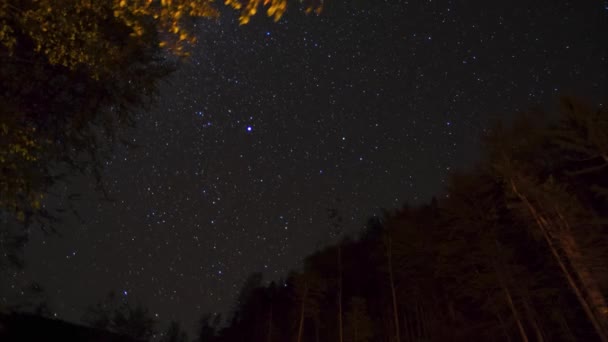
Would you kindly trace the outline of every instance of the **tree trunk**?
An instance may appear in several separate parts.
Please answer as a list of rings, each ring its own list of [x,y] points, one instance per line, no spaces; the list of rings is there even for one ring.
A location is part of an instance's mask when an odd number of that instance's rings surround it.
[[[589,270],[583,262],[583,257],[580,248],[572,235],[568,232],[572,231],[568,222],[557,207],[555,209],[558,215],[559,220],[563,226],[560,232],[558,240],[576,274],[583,288],[586,290],[587,300],[590,304],[592,309],[599,318],[599,322],[602,324],[603,332],[608,335],[608,306],[604,297],[595,279]]]
[[[320,342],[320,324],[318,316],[316,317],[315,318],[315,338],[316,342]]]
[[[358,336],[358,324],[354,323],[356,324],[353,324],[353,342],[357,342],[359,341]]]
[[[447,295],[446,297],[447,305],[447,309],[449,317],[452,322],[455,322],[457,318],[455,310],[453,301],[451,299],[447,299]]]
[[[391,289],[393,310],[393,318],[395,326],[396,342],[400,342],[400,334],[398,314],[396,292],[394,284],[394,280],[392,262],[392,239],[389,235],[388,240],[387,253],[389,273],[389,277]]]
[[[424,305],[422,303],[420,307],[421,311],[421,319],[423,335],[423,339],[426,341],[430,340],[431,333],[429,328],[430,322],[430,312],[428,309],[429,305],[428,304]],[[427,303],[429,302],[427,301],[423,301]]]
[[[501,285],[505,294],[507,301],[515,319],[519,331],[523,341],[525,342],[529,341],[518,313],[513,302],[509,289],[505,286]]]
[[[498,319],[502,330],[504,335],[507,342],[511,342],[511,338],[510,337],[507,329],[503,319],[499,312],[496,312],[496,315]]]
[[[273,314],[272,307],[270,308],[269,317],[269,323],[267,337],[266,342],[271,342],[272,340],[272,324]]]
[[[409,326],[407,318],[407,311],[404,311],[402,316],[403,316],[402,324],[403,328],[404,340],[409,341],[413,340],[412,339],[410,332]]]
[[[308,287],[308,283],[305,287],[304,294],[302,300],[300,313],[299,324],[297,339],[297,342],[301,342],[302,338],[304,322],[304,315],[305,303],[307,299]]]
[[[588,318],[591,322],[597,334],[602,342],[608,342],[608,337],[602,328],[602,326],[595,315],[594,312],[585,299],[583,294],[577,285],[574,279],[558,252],[554,242],[550,235],[547,221],[536,209],[530,202],[526,196],[520,193],[513,179],[510,180],[512,190],[520,200],[524,203],[535,220],[556,261],[582,307]]]
[[[415,307],[416,313],[415,318],[416,316],[417,334],[417,340],[422,340],[424,334],[423,329],[422,314],[421,307],[418,301],[416,301],[416,303]]]
[[[565,334],[561,336],[565,336],[568,337],[567,341],[571,341],[574,342],[577,340],[568,324],[566,319],[560,311],[558,314],[558,320],[561,327],[564,330]]]
[[[341,246],[338,246],[338,322],[339,338],[339,342],[343,342],[343,332],[342,309],[342,273]]]
[[[528,342],[529,340],[525,331],[521,318],[517,309],[514,303],[509,286],[503,277],[503,272],[507,274],[509,273],[506,264],[503,262],[502,257],[500,245],[496,237],[494,240],[496,248],[496,257],[498,260],[498,262],[494,261],[492,263],[496,276],[503,291],[507,302],[515,320],[523,342]]]
[[[538,320],[536,314],[532,308],[529,303],[529,298],[526,291],[526,293],[522,298],[524,309],[525,309],[527,318],[530,323],[531,324],[535,334],[537,342],[544,342],[543,332],[538,324]]]
[[[536,335],[536,338],[537,342],[544,342],[544,338],[537,321],[536,319],[532,318],[531,321],[532,324]]]

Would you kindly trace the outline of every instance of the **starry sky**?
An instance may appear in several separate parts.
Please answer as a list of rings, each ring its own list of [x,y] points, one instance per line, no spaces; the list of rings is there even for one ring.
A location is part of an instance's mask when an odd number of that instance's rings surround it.
[[[191,333],[195,322],[204,312],[229,312],[245,278],[252,272],[263,272],[267,279],[277,279],[299,264],[303,257],[339,238],[328,218],[327,208],[335,208],[344,219],[342,234],[357,234],[368,218],[383,209],[424,201],[441,192],[450,170],[467,167],[479,157],[479,136],[497,120],[509,120],[515,113],[537,106],[550,109],[559,94],[576,94],[597,104],[608,99],[608,2],[599,0],[471,1],[423,0],[399,1],[329,0],[322,16],[307,16],[292,8],[277,24],[259,14],[248,26],[239,27],[236,16],[228,11],[217,21],[197,21],[194,31],[200,40],[187,61],[161,85],[157,102],[139,114],[136,128],[125,130],[125,136],[135,147],[118,146],[106,165],[103,177],[109,200],[96,193],[91,178],[77,177],[53,190],[61,198],[77,192],[81,197],[73,202],[80,216],[66,215],[52,237],[35,230],[25,250],[26,267],[0,279],[0,300],[11,304],[26,298],[20,287],[32,280],[41,283],[53,312],[60,318],[78,322],[86,306],[96,302],[113,290],[128,301],[142,301],[163,324],[172,319],[180,320]],[[65,206],[62,201],[48,206]]]

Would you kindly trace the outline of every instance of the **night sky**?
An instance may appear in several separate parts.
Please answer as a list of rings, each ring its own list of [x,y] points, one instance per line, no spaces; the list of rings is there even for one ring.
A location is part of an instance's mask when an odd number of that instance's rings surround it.
[[[107,200],[94,190],[92,178],[76,177],[68,184],[56,187],[48,207],[66,206],[52,200],[76,192],[83,196],[74,202],[82,219],[67,215],[58,228],[60,235],[46,236],[36,229],[25,250],[26,268],[0,280],[0,294],[5,304],[24,300],[20,287],[32,280],[41,283],[51,307],[59,318],[78,321],[87,305],[97,302],[112,290],[130,301],[145,303],[163,324],[172,319],[180,320],[191,333],[195,322],[205,312],[230,312],[244,279],[252,272],[262,271],[268,280],[277,279],[299,264],[303,257],[339,238],[328,220],[327,208],[336,208],[344,219],[344,234],[356,234],[380,208],[393,208],[430,199],[433,194],[440,194],[450,170],[467,167],[479,157],[479,136],[497,120],[508,120],[514,113],[536,106],[551,108],[559,94],[576,94],[597,104],[608,98],[608,3],[600,0],[477,1],[353,1],[349,6],[338,0],[330,0],[322,17],[306,16],[293,8],[277,24],[259,14],[248,26],[239,27],[235,15],[227,12],[217,21],[199,21],[195,28],[199,41],[190,58],[160,88],[158,101],[138,116],[137,127],[125,131],[125,137],[137,147],[118,146],[102,177],[111,199]]]

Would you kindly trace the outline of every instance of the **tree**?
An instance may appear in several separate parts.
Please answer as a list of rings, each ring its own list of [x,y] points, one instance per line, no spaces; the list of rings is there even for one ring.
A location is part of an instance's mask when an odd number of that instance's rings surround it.
[[[122,47],[111,40],[105,34],[106,28],[98,22],[100,18],[113,20],[126,29],[123,33],[136,40],[146,39],[147,35],[160,33],[163,39],[155,43],[179,55],[184,53],[184,44],[193,43],[197,40],[189,32],[188,27],[194,18],[214,19],[220,14],[212,0],[163,0],[159,1],[137,0],[103,0],[94,2],[85,0],[62,0],[51,3],[34,1],[26,2],[6,0],[0,6],[0,22],[4,25],[0,35],[0,43],[11,53],[18,49],[23,34],[31,40],[33,49],[38,53],[44,54],[52,65],[62,65],[73,70],[86,65],[96,78],[113,70],[112,62],[120,61]],[[229,0],[224,4],[240,12],[240,24],[247,24],[260,7],[267,6],[266,13],[277,22],[287,9],[287,0]],[[307,1],[305,5],[306,10],[320,12],[322,8],[322,1]]]
[[[501,216],[504,202],[501,185],[483,173],[467,175],[455,173],[449,180],[449,198],[442,203],[446,224],[449,224],[453,234],[464,242],[458,245],[457,250],[450,249],[451,257],[447,256],[445,251],[441,251],[442,259],[461,257],[448,265],[450,273],[461,273],[459,278],[466,282],[464,290],[476,289],[475,293],[466,293],[481,303],[491,315],[495,316],[503,330],[508,330],[504,325],[504,317],[512,318],[522,341],[529,341],[521,311],[517,302],[522,298],[516,298],[514,278],[520,279],[519,282],[526,284],[532,275],[521,270],[514,276],[513,252],[500,241],[506,238],[512,229]],[[501,312],[507,307],[506,313]]]
[[[503,182],[506,192],[512,199],[510,204],[514,211],[529,227],[539,229],[534,233],[543,239],[561,270],[563,275],[602,341],[608,341],[608,307],[599,286],[591,264],[593,251],[598,249],[597,241],[590,237],[597,236],[597,225],[592,224],[594,215],[569,186],[567,179],[558,179],[554,176],[560,164],[552,164],[546,159],[550,156],[544,148],[549,142],[546,130],[539,128],[529,121],[519,120],[511,130],[496,132],[489,145],[491,149],[490,161],[493,171]],[[605,239],[599,247],[605,249]],[[587,249],[580,246],[585,240]],[[562,134],[559,141],[565,141]],[[574,145],[565,144],[570,148]],[[571,141],[578,141],[575,137]]]
[[[49,223],[48,216],[44,201],[49,187],[65,177],[65,173],[75,170],[92,175],[99,180],[102,162],[113,144],[120,137],[119,128],[132,123],[134,110],[143,107],[154,94],[158,81],[173,69],[158,45],[159,37],[152,24],[142,18],[140,23],[148,29],[140,35],[132,35],[133,31],[124,20],[113,14],[113,1],[89,1],[65,0],[55,2],[23,1],[3,1],[0,12],[4,33],[0,38],[0,77],[8,81],[0,85],[0,192],[0,208],[26,225],[34,223]]]
[[[187,340],[187,334],[183,331],[182,331],[179,323],[175,321],[172,321],[164,334],[163,335],[160,340],[162,342],[186,342]]]
[[[221,322],[221,316],[216,314],[212,315],[211,314],[203,315],[199,321],[199,331],[197,341],[200,342],[210,342],[215,340],[218,329]]]
[[[219,12],[212,0],[73,0],[39,1],[2,0],[0,4],[0,79],[5,80],[0,87],[0,211],[25,226],[36,224],[45,228],[57,221],[45,204],[50,187],[76,171],[94,177],[103,192],[101,177],[104,162],[117,141],[122,140],[121,129],[135,123],[134,113],[150,104],[156,94],[158,83],[176,67],[179,59],[188,55],[188,49],[196,40],[189,28],[196,20],[217,18]],[[265,7],[268,15],[277,21],[286,10],[287,0],[231,0],[224,3],[240,13],[240,22],[245,25],[260,8]],[[320,11],[323,2],[313,0],[304,2],[307,11]]]
[[[304,271],[291,274],[284,286],[264,286],[254,278],[239,300],[239,316],[217,334],[217,341],[301,341],[340,340],[340,322],[343,318],[343,341],[469,341],[474,340],[511,341],[595,340],[603,338],[603,295],[608,287],[606,224],[601,220],[603,201],[592,195],[591,187],[605,175],[605,169],[576,173],[589,165],[571,161],[571,154],[562,149],[551,131],[561,126],[562,133],[571,130],[566,122],[545,123],[537,115],[534,120],[516,120],[511,128],[498,128],[486,137],[484,159],[472,169],[452,174],[444,195],[423,205],[384,212],[384,217],[374,216],[358,239],[342,241],[318,251],[304,260]],[[340,299],[352,299],[342,307]]]
[[[127,301],[118,299],[114,293],[110,292],[105,299],[92,306],[89,306],[83,316],[82,320],[92,327],[107,330],[121,334],[127,335],[136,339],[149,339],[154,334],[156,322],[151,316],[147,308],[140,304],[134,306],[130,305]]]
[[[366,301],[364,298],[358,297],[352,297],[350,303],[350,307],[346,315],[346,329],[345,340],[349,342],[368,342],[372,337],[372,328],[371,321],[367,312]]]
[[[303,273],[297,274],[292,278],[294,289],[294,296],[295,301],[298,306],[297,323],[297,328],[296,341],[301,342],[304,331],[304,324],[307,317],[317,318],[320,308],[320,299],[325,290],[325,285],[322,279],[318,277],[318,275],[312,271],[308,271]]]
[[[560,99],[561,105],[561,116],[559,124],[550,131],[550,137],[554,145],[559,148],[562,153],[562,158],[578,163],[593,161],[598,162],[595,166],[580,168],[570,172],[574,174],[582,174],[601,171],[608,166],[608,113],[606,108],[593,109],[588,105],[577,99],[570,97],[563,97]]]
[[[385,250],[387,261],[387,265],[389,277],[389,281],[391,293],[394,324],[396,340],[398,342],[400,342],[400,337],[399,316],[398,311],[397,298],[395,286],[395,281],[393,265],[393,241],[392,237],[389,232],[385,237],[385,241],[384,242],[386,250]]]
[[[342,254],[342,244],[338,244],[337,249],[337,272],[336,278],[338,290],[337,298],[338,316],[338,341],[343,342],[343,318],[342,301],[343,293]],[[343,220],[341,215],[339,215],[337,209],[328,209],[328,217],[331,221],[331,227],[337,236],[340,236],[342,232],[342,222]]]
[[[21,313],[25,312],[32,313],[38,316],[52,317],[52,306],[48,297],[41,285],[36,282],[31,282],[22,287],[21,292],[21,296],[22,298],[20,302],[13,305],[9,305],[5,307],[0,306],[0,314],[5,310],[12,313]]]

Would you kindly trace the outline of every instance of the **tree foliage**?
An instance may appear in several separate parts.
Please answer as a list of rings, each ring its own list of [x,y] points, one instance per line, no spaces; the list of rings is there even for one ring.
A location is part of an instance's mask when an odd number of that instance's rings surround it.
[[[94,328],[111,331],[119,334],[126,335],[139,340],[146,340],[152,337],[155,332],[156,321],[150,314],[147,308],[140,304],[133,305],[127,301],[119,299],[113,292],[110,292],[105,299],[95,304],[88,307],[82,318],[83,322]],[[182,334],[178,326],[171,324],[168,330],[169,335],[178,339],[171,341],[181,341]]]
[[[0,91],[0,209],[3,221],[9,221],[9,216],[27,227],[35,223],[48,228],[56,219],[47,206],[50,187],[67,179],[75,171],[92,176],[100,189],[103,166],[116,142],[124,141],[120,130],[135,123],[135,114],[146,108],[157,93],[158,83],[175,68],[180,58],[188,55],[189,47],[197,41],[192,25],[197,20],[213,20],[220,14],[218,5],[211,0],[0,0]],[[286,10],[287,0],[235,0],[224,3],[239,12],[241,24],[247,24],[259,8],[265,8],[268,15],[278,20]],[[323,3],[315,0],[305,2],[305,8],[319,10]],[[6,235],[10,232],[2,230],[0,234]]]

